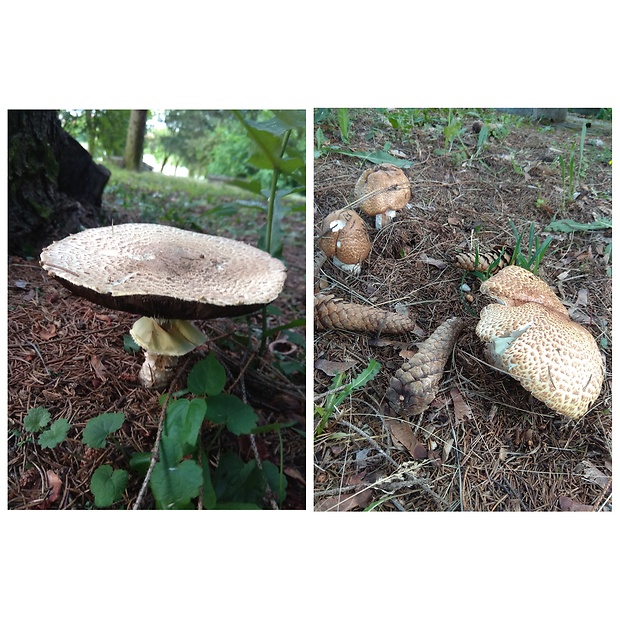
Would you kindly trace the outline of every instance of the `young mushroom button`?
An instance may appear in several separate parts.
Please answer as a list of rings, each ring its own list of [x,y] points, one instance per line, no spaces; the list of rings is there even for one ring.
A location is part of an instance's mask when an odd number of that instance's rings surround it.
[[[411,188],[409,180],[403,171],[395,165],[385,163],[364,171],[356,183],[354,190],[354,198],[360,205],[361,210],[367,215],[375,217],[375,227],[380,228],[389,223],[399,210],[403,209],[411,198]]]
[[[74,293],[102,306],[144,316],[135,322],[131,330],[132,337],[145,351],[145,361],[139,375],[142,384],[149,387],[165,387],[170,380],[179,357],[205,342],[206,336],[192,324],[192,320],[239,316],[253,312],[275,299],[282,290],[286,277],[286,270],[282,262],[272,257],[268,253],[238,241],[154,224],[124,224],[116,226],[89,229],[58,241],[44,249],[40,258],[42,267]]]
[[[363,219],[353,210],[345,208],[330,213],[323,221],[318,244],[327,257],[331,259],[335,266],[344,271],[360,274],[361,264],[369,255],[371,248],[369,236]]]

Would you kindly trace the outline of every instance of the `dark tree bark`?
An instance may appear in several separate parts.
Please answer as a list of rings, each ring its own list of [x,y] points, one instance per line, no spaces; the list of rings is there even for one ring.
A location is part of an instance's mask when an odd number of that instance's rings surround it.
[[[38,256],[41,248],[53,241],[85,228],[102,225],[101,196],[110,174],[107,169],[94,163],[87,151],[61,128],[56,111],[50,110],[31,111],[8,111],[8,145],[9,149],[8,166],[8,213],[9,253],[24,256]]]
[[[140,171],[142,161],[147,115],[147,110],[131,110],[124,156],[124,163],[126,169],[134,171]]]

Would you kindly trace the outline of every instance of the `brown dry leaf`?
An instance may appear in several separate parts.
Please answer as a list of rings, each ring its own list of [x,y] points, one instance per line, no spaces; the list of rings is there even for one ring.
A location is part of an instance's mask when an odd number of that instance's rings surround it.
[[[593,511],[593,506],[583,504],[575,501],[565,496],[559,496],[559,504],[560,510],[565,511]]]
[[[340,374],[353,367],[356,362],[354,361],[345,362],[333,361],[325,359],[317,359],[314,364],[315,368],[322,371],[329,376],[333,376]]]
[[[385,420],[394,442],[403,446],[414,459],[418,460],[427,458],[428,454],[427,448],[425,444],[419,440],[412,430],[410,424],[396,420]]]
[[[451,225],[455,226],[459,226],[460,224],[460,220],[457,218],[452,217],[448,217],[447,220],[447,222]]]
[[[349,511],[357,507],[364,508],[369,504],[372,498],[372,489],[366,489],[359,492],[337,496],[332,496],[324,499],[317,504],[316,509],[318,511],[325,511],[340,512]]]
[[[305,479],[301,473],[295,468],[291,467],[285,467],[284,470],[285,475],[289,477],[290,478],[298,480],[300,482],[305,485]]]
[[[429,257],[426,254],[422,253],[419,260],[423,263],[431,265],[441,269],[447,268],[447,264],[442,260]]]
[[[48,502],[55,502],[60,497],[60,493],[62,486],[62,481],[54,471],[50,470],[46,472],[48,483],[51,488],[51,492],[48,498]]]
[[[90,361],[91,366],[97,377],[104,383],[108,380],[105,374],[105,369],[101,360],[99,356],[93,355]]]
[[[587,481],[596,484],[599,488],[604,489],[607,485],[609,481],[609,477],[601,471],[588,460],[583,460],[575,470],[576,473],[581,473]]]
[[[584,307],[587,307],[588,303],[588,290],[585,288],[580,288],[578,292],[578,296],[576,302],[577,305],[580,305]]]
[[[452,388],[450,391],[450,395],[452,399],[454,407],[456,422],[457,426],[462,423],[467,419],[471,419],[473,417],[473,413],[470,407],[464,399],[460,392],[457,388]]]
[[[56,336],[57,329],[55,324],[51,323],[46,327],[41,329],[38,334],[39,338],[46,341]]]

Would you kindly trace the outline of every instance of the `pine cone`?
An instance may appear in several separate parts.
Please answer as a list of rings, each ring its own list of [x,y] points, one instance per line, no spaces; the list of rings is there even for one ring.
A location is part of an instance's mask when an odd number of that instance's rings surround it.
[[[476,271],[485,273],[490,271],[490,274],[494,274],[508,265],[512,259],[512,250],[503,246],[495,246],[491,251],[483,253],[478,253],[477,258],[475,252],[465,252],[457,254],[454,261],[455,267],[470,271]],[[496,263],[492,270],[491,266]]]
[[[316,293],[314,299],[314,308],[315,326],[316,330],[327,329],[334,329],[369,332],[380,332],[390,334],[397,334],[412,331],[415,327],[415,319],[397,313],[359,304],[346,302],[329,294]]]
[[[423,413],[434,399],[445,365],[457,338],[464,326],[463,319],[454,317],[443,322],[428,339],[419,345],[418,351],[413,357],[406,361],[391,380],[386,396],[392,408],[398,413],[413,415]]]

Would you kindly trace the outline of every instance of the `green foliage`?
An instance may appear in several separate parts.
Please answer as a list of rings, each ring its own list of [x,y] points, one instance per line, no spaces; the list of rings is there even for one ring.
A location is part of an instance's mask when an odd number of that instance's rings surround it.
[[[542,242],[535,233],[535,226],[533,222],[530,223],[527,239],[527,245],[524,244],[526,231],[519,233],[514,223],[511,219],[509,223],[513,232],[515,240],[512,263],[528,270],[535,274],[538,272],[538,268],[548,249],[552,241],[552,236],[549,236]]]
[[[65,440],[71,425],[67,420],[61,418],[52,423],[52,424],[48,430],[42,432],[39,436],[37,443],[43,448],[53,448]]]
[[[545,231],[562,232],[568,233],[573,232],[587,232],[604,229],[612,229],[612,223],[611,219],[603,218],[602,219],[587,223],[583,223],[577,222],[571,219],[554,220],[546,226]]]
[[[102,465],[95,470],[91,478],[90,489],[94,496],[96,507],[104,508],[112,505],[121,499],[122,495],[126,488],[128,480],[128,473],[124,470],[113,470],[112,466],[108,465]]]
[[[94,157],[122,156],[124,148],[130,114],[130,110],[61,110],[59,114],[62,127],[78,141],[87,144],[89,153]]]
[[[125,417],[123,413],[103,413],[94,418],[90,419],[87,423],[83,432],[82,439],[83,443],[92,448],[103,448],[106,444],[106,439],[108,435],[120,429],[125,421]]]
[[[316,436],[322,433],[330,418],[339,406],[357,390],[361,388],[374,378],[381,369],[381,365],[375,360],[371,359],[368,366],[348,383],[344,385],[345,377],[345,373],[340,373],[335,376],[326,395],[325,404],[321,407],[315,405],[315,417],[319,418],[315,431]]]
[[[187,385],[189,390],[194,394],[198,396],[219,394],[223,390],[226,380],[226,371],[218,361],[214,353],[210,352],[207,357],[196,364],[189,373]]]
[[[27,432],[35,433],[40,431],[49,424],[51,417],[50,412],[44,407],[30,408],[24,419],[24,427]]]

